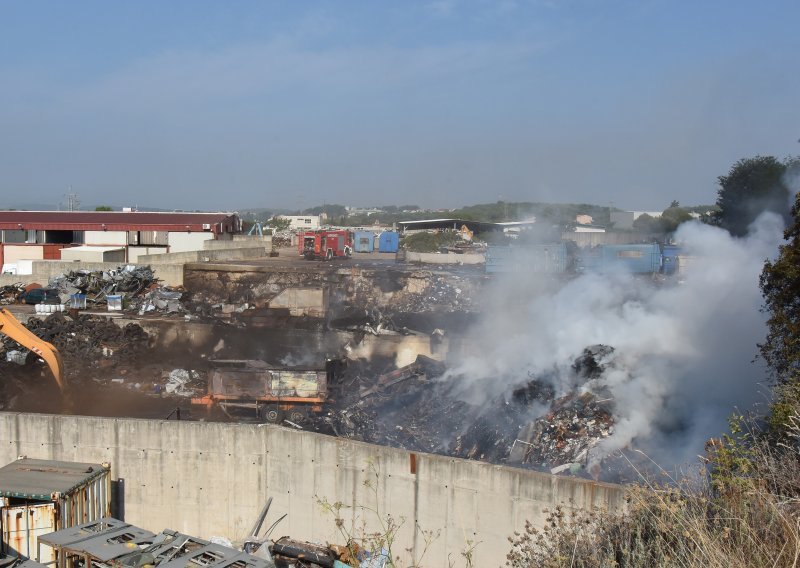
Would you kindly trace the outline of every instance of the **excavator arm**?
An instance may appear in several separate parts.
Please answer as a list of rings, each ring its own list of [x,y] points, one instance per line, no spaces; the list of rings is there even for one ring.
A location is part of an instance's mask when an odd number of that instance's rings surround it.
[[[60,389],[63,391],[65,387],[63,376],[63,363],[59,352],[53,345],[39,338],[26,328],[7,309],[0,309],[0,333],[5,335],[36,354],[46,362],[50,369]]]

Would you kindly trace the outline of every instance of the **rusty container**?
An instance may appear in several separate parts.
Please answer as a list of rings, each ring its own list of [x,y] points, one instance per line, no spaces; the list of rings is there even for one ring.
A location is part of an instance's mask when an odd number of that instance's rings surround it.
[[[2,537],[2,553],[12,556],[36,559],[38,536],[102,518],[110,515],[111,490],[110,465],[20,458],[0,469],[0,533]],[[46,557],[37,560],[44,563],[54,561],[53,552],[48,548]]]

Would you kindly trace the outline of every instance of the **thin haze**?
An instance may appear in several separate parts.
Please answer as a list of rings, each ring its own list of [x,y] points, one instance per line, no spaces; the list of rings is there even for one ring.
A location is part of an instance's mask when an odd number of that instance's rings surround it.
[[[800,81],[798,70],[800,4],[793,0],[759,2],[635,0],[442,0],[426,2],[296,2],[175,0],[171,2],[98,2],[5,2],[0,7],[0,187],[5,204],[62,202],[70,185],[85,204],[134,205],[182,209],[297,208],[332,202],[354,205],[413,204],[435,208],[499,200],[610,203],[622,208],[663,209],[675,198],[688,205],[715,201],[716,181],[737,159],[757,154],[790,155],[798,153]]]

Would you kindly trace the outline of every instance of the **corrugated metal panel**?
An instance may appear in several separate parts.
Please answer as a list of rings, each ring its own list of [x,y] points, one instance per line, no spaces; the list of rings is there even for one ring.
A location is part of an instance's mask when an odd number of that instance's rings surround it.
[[[569,258],[565,243],[553,244],[517,246],[491,246],[487,248],[485,269],[487,273],[509,273],[513,272],[557,274],[566,272],[569,264]]]
[[[21,556],[29,558],[36,558],[37,540],[39,536],[49,533],[57,529],[57,509],[53,502],[8,507],[3,507],[0,511],[0,522],[2,523],[3,553],[13,556]],[[47,562],[55,560],[51,552],[49,556],[39,561]]]

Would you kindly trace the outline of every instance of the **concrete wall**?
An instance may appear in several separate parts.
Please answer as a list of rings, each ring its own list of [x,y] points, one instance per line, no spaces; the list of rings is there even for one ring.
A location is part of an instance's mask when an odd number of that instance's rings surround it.
[[[83,246],[64,249],[62,251],[62,260],[67,261],[94,262],[117,263],[125,263],[125,249],[121,248],[108,251],[107,247],[96,247],[94,251],[90,246]]]
[[[232,260],[261,258],[266,255],[266,251],[263,246],[252,246],[245,248],[230,248],[214,250],[197,250],[162,254],[144,255],[138,257],[139,263],[156,265],[165,263],[172,264],[180,264],[219,260]]]
[[[274,298],[269,301],[269,308],[287,308],[292,316],[300,316],[323,317],[326,315],[328,306],[327,295],[324,288],[291,288],[280,291]]]
[[[84,245],[98,245],[109,246],[113,245],[126,246],[128,245],[128,231],[84,231]]]
[[[485,258],[483,254],[450,254],[430,253],[406,252],[406,262],[413,262],[437,264],[481,264],[485,262]]]
[[[168,235],[168,242],[171,252],[177,252],[195,251],[203,249],[203,245],[204,241],[213,239],[214,235],[209,232],[192,233],[188,232],[184,233],[170,232]]]
[[[273,536],[288,535],[301,539],[344,543],[331,515],[325,514],[320,502],[343,503],[344,529],[358,535],[363,521],[367,530],[376,530],[376,514],[360,507],[370,507],[403,523],[393,550],[409,563],[411,555],[418,557],[425,545],[417,527],[442,533],[429,547],[423,565],[446,568],[450,557],[460,564],[460,552],[477,541],[474,566],[502,566],[508,549],[507,538],[516,530],[523,530],[526,518],[541,527],[547,509],[560,503],[616,510],[624,506],[624,490],[620,487],[470,461],[403,451],[268,425],[165,421],[0,413],[0,463],[7,463],[22,455],[32,458],[112,463],[112,479],[124,481],[124,520],[156,532],[166,527],[207,538],[216,534],[241,542],[268,496],[274,497],[268,523],[288,512]]]
[[[152,255],[164,253],[167,250],[166,247],[150,246],[128,246],[128,263],[139,263],[139,256]]]
[[[23,276],[11,275],[0,275],[0,285],[7,285],[22,282],[26,283],[37,282],[45,286],[50,277],[78,269],[95,270],[105,270],[114,269],[124,264],[116,262],[111,263],[93,262],[53,261],[34,261],[32,274]],[[155,274],[165,285],[174,286],[183,286],[183,264],[159,264],[151,266]]]
[[[269,237],[258,238],[251,240],[212,240],[204,241],[203,246],[203,250],[229,249],[242,248],[264,247],[264,249],[268,252],[272,250],[272,236],[267,236]]]

